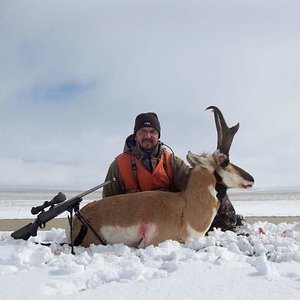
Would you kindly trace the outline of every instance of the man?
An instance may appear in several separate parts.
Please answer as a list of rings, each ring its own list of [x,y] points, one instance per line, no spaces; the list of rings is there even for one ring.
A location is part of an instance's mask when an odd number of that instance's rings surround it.
[[[112,163],[109,168],[106,178],[106,180],[116,177],[116,183],[103,187],[103,197],[107,197],[119,194],[152,190],[162,190],[176,192],[183,190],[186,185],[189,173],[190,167],[185,164],[183,160],[174,155],[173,150],[171,154],[163,147],[163,143],[159,141],[161,128],[159,120],[156,114],[152,112],[138,114],[135,120],[134,133],[127,137],[123,152]],[[222,204],[214,221],[211,228],[217,227],[223,230],[234,229],[237,221],[237,217],[234,209],[226,193]]]

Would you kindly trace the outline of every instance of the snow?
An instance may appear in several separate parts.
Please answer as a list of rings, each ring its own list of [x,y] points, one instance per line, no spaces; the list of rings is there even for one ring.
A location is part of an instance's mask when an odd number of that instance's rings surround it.
[[[265,189],[237,190],[230,190],[229,195],[237,212],[246,216],[300,216],[300,187],[288,190],[280,189],[263,190]],[[33,206],[41,206],[45,201],[49,201],[60,191],[56,191],[23,190],[0,190],[0,219],[17,219],[32,218],[30,211]],[[81,203],[81,207],[91,201],[97,199],[101,199],[101,192],[96,192],[85,197]],[[69,199],[81,193],[83,191],[63,191]],[[58,216],[58,218],[63,218],[67,217],[66,212]]]
[[[234,204],[234,206],[237,212],[245,216],[251,217],[252,216],[265,216],[269,217],[276,216],[300,216],[300,188],[282,189],[276,189],[264,189],[238,190],[230,190],[229,193],[230,198]]]
[[[300,223],[282,223],[277,225],[265,222],[259,222],[252,225],[246,223],[239,233],[214,231],[205,237],[196,239],[186,244],[181,244],[168,240],[156,247],[150,246],[144,249],[130,248],[121,244],[103,246],[75,247],[75,256],[71,254],[69,245],[59,245],[66,240],[64,229],[54,228],[48,231],[39,231],[37,237],[32,237],[27,241],[11,239],[10,232],[0,232],[0,281],[1,299],[31,299],[39,297],[46,299],[115,299],[230,299],[234,298],[249,299],[300,299]],[[271,199],[265,194],[266,203],[274,202],[268,211],[272,211],[272,215],[279,215],[282,209],[282,201],[298,201],[289,197],[290,193],[286,192],[286,197],[274,190]],[[231,198],[249,197],[248,201],[240,201],[245,204],[263,202],[264,193],[255,193],[251,194],[232,194]],[[2,207],[5,201],[0,201],[0,217],[7,216]],[[42,246],[39,242],[51,242],[51,246]],[[29,208],[25,205],[17,207],[22,211]],[[258,215],[259,206],[255,206],[257,210],[255,215]],[[297,208],[295,203],[293,210]]]
[[[33,218],[31,212],[31,208],[33,207],[42,205],[45,201],[50,201],[60,191],[50,190],[24,190],[6,189],[2,189],[0,192],[0,209],[1,207],[0,216],[1,219],[16,219]],[[102,193],[98,191],[93,193],[86,196],[81,203],[81,207],[91,201],[97,199],[101,199]],[[82,191],[61,191],[66,194],[67,200],[82,193]],[[67,213],[64,213],[60,215],[59,214],[58,218],[63,218],[67,217]]]

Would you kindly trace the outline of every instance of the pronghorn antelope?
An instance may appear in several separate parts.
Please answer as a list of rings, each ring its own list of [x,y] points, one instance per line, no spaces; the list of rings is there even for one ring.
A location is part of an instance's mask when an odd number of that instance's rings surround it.
[[[226,188],[249,188],[254,184],[253,176],[229,162],[229,152],[233,138],[239,127],[239,123],[229,129],[220,110],[216,106],[211,106],[206,109],[213,109],[217,131],[217,150],[212,154],[205,154],[199,155],[188,152],[187,159],[191,166],[189,177],[185,191],[179,192],[151,191],[117,195],[92,202],[83,207],[80,211],[103,241],[108,244],[121,243],[135,247],[145,247],[149,245],[156,245],[166,240],[171,239],[180,242],[185,242],[191,239],[205,235],[213,220],[223,198],[218,195],[218,187],[222,186]],[[85,235],[78,244],[85,246],[92,244],[101,244],[94,233],[89,228]],[[74,218],[72,236],[76,239],[83,226],[79,220]]]

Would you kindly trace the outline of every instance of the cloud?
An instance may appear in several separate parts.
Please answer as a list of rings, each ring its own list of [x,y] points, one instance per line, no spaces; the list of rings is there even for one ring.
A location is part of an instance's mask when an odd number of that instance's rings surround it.
[[[212,114],[203,110],[210,105],[216,105],[221,108],[229,124],[240,122],[241,127],[235,138],[231,154],[232,160],[253,173],[256,179],[257,186],[280,185],[298,185],[297,172],[299,145],[297,138],[299,130],[298,113],[300,106],[298,99],[299,91],[299,19],[297,13],[300,5],[295,1],[232,1],[137,1],[123,1],[114,2],[108,1],[38,1],[6,2],[1,4],[1,52],[0,127],[1,170],[7,170],[0,175],[0,186],[46,186],[84,187],[96,179],[102,181],[113,158],[121,152],[126,136],[132,132],[134,119],[139,112],[157,111],[162,124],[162,139],[173,148],[177,155],[184,158],[188,150],[196,152],[213,151],[216,145],[216,135]]]

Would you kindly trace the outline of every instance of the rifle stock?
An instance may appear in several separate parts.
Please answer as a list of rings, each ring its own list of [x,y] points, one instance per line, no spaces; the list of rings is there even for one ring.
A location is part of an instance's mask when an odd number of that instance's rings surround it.
[[[14,239],[19,239],[28,240],[31,236],[35,236],[37,235],[38,225],[35,224],[35,221],[34,223],[30,223],[19,229],[13,232],[11,235]]]
[[[13,232],[11,235],[14,239],[19,239],[28,240],[32,236],[36,236],[38,228],[43,226],[49,221],[66,211],[70,211],[69,212],[81,202],[83,197],[93,192],[102,187],[115,181],[114,177],[113,180],[109,180],[86,191],[70,199],[60,203],[56,205],[52,208],[46,211],[43,211],[38,214],[37,217],[33,223],[30,223],[19,229]]]

